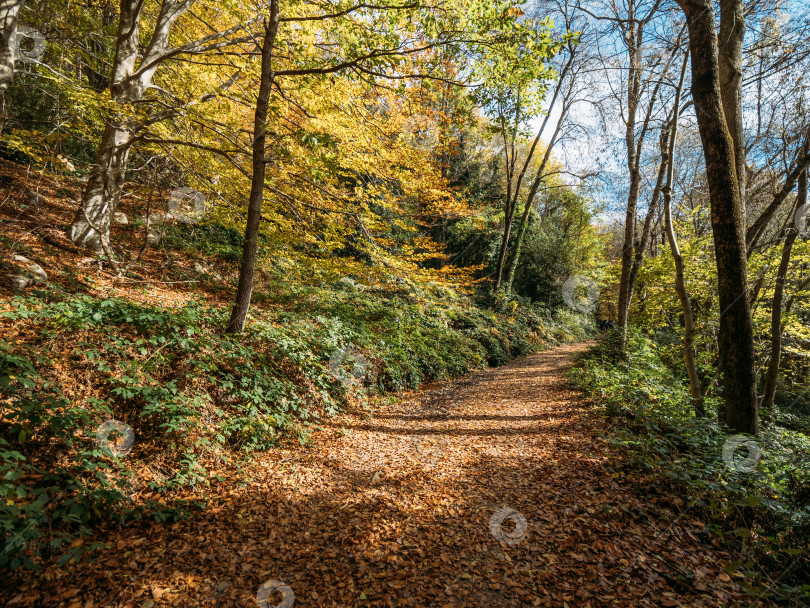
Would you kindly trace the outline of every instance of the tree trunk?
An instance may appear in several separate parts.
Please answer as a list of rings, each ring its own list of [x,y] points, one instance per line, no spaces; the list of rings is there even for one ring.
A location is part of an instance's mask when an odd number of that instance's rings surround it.
[[[695,362],[694,339],[694,317],[685,282],[683,261],[672,222],[671,205],[676,140],[681,98],[687,62],[685,57],[674,104],[673,114],[667,142],[662,135],[661,148],[662,162],[667,164],[666,182],[663,191],[663,199],[666,235],[670,246],[675,266],[675,286],[681,305],[684,323],[684,359],[690,384],[690,393],[694,410],[696,417],[705,417],[705,409],[702,390]]]
[[[742,104],[742,53],[745,28],[742,0],[721,0],[720,4],[719,61],[719,73],[723,110],[729,132],[734,144],[736,171],[739,186],[743,227],[747,227],[746,218],[746,154],[743,127]]]
[[[793,226],[789,232],[784,244],[779,268],[777,274],[772,304],[771,341],[771,355],[769,365],[764,379],[763,390],[763,397],[761,405],[762,409],[769,409],[773,407],[776,391],[778,376],[781,360],[782,336],[783,331],[782,314],[782,304],[784,293],[784,285],[789,265],[793,245],[798,233]],[[807,202],[808,174],[805,170],[800,176],[798,182],[798,195],[796,205],[796,211]],[[805,153],[808,148],[805,144]]]
[[[151,83],[155,72],[166,57],[172,28],[177,19],[193,5],[195,0],[181,2],[162,0],[151,37],[144,49],[141,43],[141,17],[144,6],[143,0],[121,0],[115,51],[110,81],[110,97],[122,110],[119,115],[112,117],[105,128],[94,165],[77,211],[67,234],[76,245],[97,250],[108,243],[113,214],[120,199],[130,146],[138,131],[138,125],[130,124],[122,116],[127,106],[140,100]]]
[[[511,293],[512,287],[517,266],[520,256],[531,209],[531,204],[527,201],[526,207],[522,216],[515,242],[514,249],[507,268],[505,283],[505,289],[506,293]]]
[[[16,47],[16,35],[18,14],[24,4],[24,0],[0,0],[0,90],[6,89],[13,79]]]
[[[518,180],[518,189],[525,175],[527,169],[542,135],[545,131],[551,116],[551,109],[555,107],[558,99],[562,94],[562,107],[553,132],[531,185],[524,207],[513,253],[509,261],[506,277],[506,292],[510,294],[519,260],[531,210],[533,201],[545,175],[545,169],[548,163],[572,104],[573,86],[566,88],[567,78],[577,56],[576,51],[577,46],[570,46],[569,51],[569,56],[557,80],[548,110],[538,130]],[[516,191],[513,211],[517,205],[518,190]]]
[[[690,50],[692,69],[692,91],[704,153],[710,199],[711,219],[717,267],[720,311],[719,352],[724,380],[724,397],[727,424],[733,431],[758,434],[759,426],[754,359],[753,330],[750,312],[744,229],[733,141],[725,122],[720,89],[717,33],[712,0],[677,0],[687,17],[690,39]]]
[[[83,195],[81,204],[75,215],[68,232],[68,237],[77,245],[95,251],[104,251],[109,254],[109,237],[112,218],[119,204],[124,180],[131,140],[131,135],[128,130],[119,125],[108,123],[103,133],[96,161],[91,171]]]
[[[621,259],[622,265],[619,288],[618,317],[618,327],[623,335],[626,331],[628,326],[629,309],[631,297],[630,276],[633,264],[633,260],[636,226],[636,217],[639,187],[639,181],[638,176],[632,175],[626,210],[624,240]]]
[[[642,178],[640,165],[645,138],[650,126],[657,97],[664,78],[657,78],[650,96],[650,100],[643,120],[639,124],[637,114],[640,105],[642,92],[651,84],[650,79],[643,83],[644,69],[642,65],[643,53],[644,27],[660,8],[662,2],[656,1],[650,9],[646,17],[638,19],[635,12],[636,4],[634,0],[627,3],[628,10],[626,42],[630,59],[627,82],[627,101],[628,115],[625,134],[625,143],[627,151],[627,163],[630,179],[626,212],[621,274],[619,287],[618,324],[620,331],[620,350],[623,351],[629,318],[629,311],[637,274],[643,258],[644,246],[647,236],[642,233],[642,241],[637,251],[636,235],[637,209]],[[668,70],[680,45],[683,29],[663,69],[663,74]],[[645,220],[645,230],[647,230],[654,210],[650,209]],[[640,124],[642,130],[636,136],[636,128]]]
[[[279,25],[279,0],[271,0],[269,18],[265,25],[265,32],[262,50],[260,87],[255,110],[252,156],[252,178],[245,233],[245,240],[235,304],[225,333],[239,333],[243,331],[252,296],[260,219],[263,199],[266,168],[266,154],[265,150],[269,99],[274,77],[272,66],[274,44]]]
[[[627,93],[628,111],[625,135],[625,141],[627,152],[627,164],[630,176],[630,184],[627,201],[624,236],[621,260],[621,273],[619,286],[618,313],[617,323],[620,334],[620,350],[624,350],[625,337],[627,328],[631,294],[630,281],[635,239],[637,205],[640,186],[640,179],[635,130],[636,126],[636,118],[639,102],[641,70],[640,61],[642,34],[642,26],[636,22],[633,10],[635,4],[631,2],[628,6],[630,10],[628,14],[629,19],[628,32],[626,37],[630,61],[627,78]]]
[[[107,249],[113,215],[120,201],[130,146],[133,134],[124,126],[122,117],[115,117],[106,124],[96,157],[96,162],[92,168],[80,203],[68,232],[68,236],[76,245],[96,251]],[[136,0],[121,0],[115,56],[113,60],[111,82],[111,98],[122,106],[141,97],[133,86],[132,80],[138,56],[138,45],[140,33],[140,12],[143,6]]]
[[[643,261],[644,254],[650,235],[652,227],[652,222],[655,215],[666,175],[667,166],[663,161],[659,167],[659,171],[657,179],[646,215],[640,238],[634,244],[635,253],[629,275],[627,288],[631,299],[639,271]],[[654,250],[654,238],[650,248]]]
[[[503,276],[508,248],[508,244],[511,237],[511,232],[514,208],[512,203],[511,188],[507,195],[505,210],[505,222],[499,254],[497,262],[495,285],[495,291],[499,290],[503,282]]]
[[[618,327],[622,336],[622,350],[624,342],[623,338],[628,326],[628,319],[631,295],[630,282],[630,277],[633,260],[636,226],[636,219],[638,196],[640,185],[640,177],[635,168],[635,155],[634,120],[632,124],[628,123],[628,166],[630,167],[631,179],[627,202],[625,221],[624,240],[621,259],[621,272],[619,288],[618,315]]]
[[[501,122],[504,141],[505,167],[507,192],[504,210],[505,214],[505,222],[496,270],[495,291],[499,290],[503,282],[503,277],[508,249],[509,241],[511,237],[512,222],[521,180],[525,171],[525,165],[517,184],[514,184],[514,195],[513,188],[514,169],[516,161],[515,150],[515,134],[511,134],[511,147],[512,151],[511,162],[509,151],[510,143],[507,139],[507,130],[505,120],[501,117]],[[518,103],[515,112],[515,125],[518,126],[520,115],[520,107]]]
[[[547,147],[530,188],[529,192],[526,199],[517,235],[513,253],[509,261],[506,276],[506,293],[511,292],[512,285],[524,240],[533,201],[545,175],[545,169],[551,156],[551,153],[561,129],[567,113],[567,107],[564,107],[555,129],[555,131]],[[543,132],[546,123],[544,122],[538,134]],[[514,198],[517,199],[517,192]]]

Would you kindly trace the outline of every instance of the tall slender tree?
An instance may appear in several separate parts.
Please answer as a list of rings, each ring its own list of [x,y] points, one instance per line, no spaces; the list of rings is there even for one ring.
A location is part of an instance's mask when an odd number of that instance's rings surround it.
[[[771,348],[769,364],[763,380],[763,394],[761,408],[766,409],[772,408],[774,403],[782,353],[783,317],[783,302],[786,282],[793,246],[798,235],[795,218],[788,230],[783,246],[780,262],[777,272],[772,302],[771,319]],[[808,201],[808,172],[806,168],[801,174],[798,180],[798,192],[794,214],[794,218]],[[807,153],[810,146],[805,142],[803,151]],[[785,312],[789,312],[789,305],[787,305]]]
[[[559,15],[564,30],[570,34],[577,33],[566,37],[560,51],[555,57],[555,63],[558,67],[558,75],[547,104],[546,113],[537,131],[531,150],[533,154],[542,136],[547,138],[541,160],[529,182],[528,193],[522,193],[525,197],[517,233],[507,262],[504,280],[505,290],[510,293],[517,270],[531,212],[535,204],[538,192],[549,173],[549,169],[552,164],[552,155],[559,146],[571,121],[570,117],[572,108],[582,99],[583,73],[590,68],[588,55],[582,40],[583,32],[577,28],[582,14],[576,4],[565,1],[557,3],[555,14]],[[503,276],[499,263],[498,277]],[[515,192],[515,202],[521,193]],[[556,121],[551,120],[556,113]],[[547,130],[552,127],[550,136]]]
[[[386,80],[448,80],[435,66],[414,64],[403,74],[402,60],[442,49],[456,53],[461,45],[469,52],[479,46],[489,48],[506,40],[514,40],[536,63],[538,58],[550,56],[556,49],[547,26],[531,27],[517,22],[521,14],[509,0],[505,0],[500,10],[494,11],[489,3],[462,7],[450,0],[442,4],[446,28],[437,28],[434,13],[437,7],[423,7],[416,3],[380,4],[358,3],[338,11],[327,1],[308,8],[302,14],[281,12],[275,18],[280,25],[309,23],[334,32],[334,39],[329,41],[325,52],[302,58],[286,55],[284,67],[271,67],[272,54],[267,56],[268,65],[263,62],[268,49],[263,48],[260,93],[267,92],[268,98],[259,97],[254,114],[253,165],[246,231],[236,301],[226,332],[237,333],[243,331],[250,304],[258,243],[258,233],[265,182],[265,149],[267,106],[271,89],[277,89],[281,98],[288,99],[285,90],[286,83],[302,79],[347,74],[363,80],[372,87],[387,86]],[[270,32],[274,42],[279,31],[277,27],[265,31],[265,44]],[[372,238],[367,229],[361,225],[359,230],[365,238]],[[409,22],[415,31],[401,28],[402,22]],[[363,224],[355,213],[358,224]],[[363,30],[357,23],[365,24]],[[470,37],[470,31],[478,32]],[[536,70],[544,68],[542,63]]]
[[[235,303],[230,319],[226,328],[226,333],[240,333],[244,328],[252,296],[256,261],[258,247],[259,225],[264,194],[267,159],[266,145],[268,106],[274,78],[273,67],[273,53],[279,26],[279,0],[271,0],[269,10],[265,23],[261,52],[260,82],[254,117],[251,188],[248,205],[244,244]]]

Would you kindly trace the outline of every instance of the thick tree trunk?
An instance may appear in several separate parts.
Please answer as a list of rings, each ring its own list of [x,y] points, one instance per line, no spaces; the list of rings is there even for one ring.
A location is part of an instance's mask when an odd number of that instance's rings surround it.
[[[16,47],[16,39],[17,21],[20,10],[24,4],[24,0],[0,0],[0,90],[6,89],[13,79]]]
[[[784,285],[790,261],[793,245],[798,233],[792,226],[783,246],[783,250],[777,274],[772,303],[771,338],[771,355],[763,386],[763,396],[761,406],[764,410],[772,408],[774,403],[781,357],[783,325],[782,320],[782,305],[784,294]],[[798,195],[796,205],[797,210],[807,203],[808,175],[805,170],[798,179]]]
[[[120,117],[113,117],[106,124],[98,150],[95,163],[89,176],[81,201],[68,232],[68,236],[76,245],[96,251],[109,250],[110,227],[113,215],[120,201],[132,135],[125,127]],[[140,32],[140,11],[142,7],[137,0],[121,0],[115,56],[113,60],[111,80],[111,98],[122,107],[129,102],[137,100],[145,87],[136,87],[132,81],[138,56],[138,44]]]
[[[717,38],[712,0],[677,0],[687,17],[689,31],[692,72],[692,91],[704,153],[710,198],[711,218],[717,267],[720,311],[719,352],[724,380],[724,397],[727,424],[733,431],[758,434],[759,426],[754,360],[753,332],[748,295],[747,259],[739,188],[733,142],[725,121],[720,90]]]
[[[180,16],[190,9],[196,0],[173,1],[162,0],[151,37],[144,50],[140,37],[141,16],[144,9],[144,0],[120,0],[118,29],[110,82],[110,95],[114,103],[121,107],[122,116],[127,106],[140,100],[169,49],[169,39],[173,25]],[[78,210],[67,234],[77,245],[97,250],[109,242],[109,230],[114,212],[120,199],[129,148],[138,130],[138,125],[130,124],[120,116],[113,116],[105,128],[94,165]]]
[[[736,170],[740,194],[741,208],[744,228],[746,224],[746,153],[743,129],[742,96],[742,53],[745,29],[742,0],[721,0],[720,5],[719,60],[719,75],[723,109],[728,129],[734,144]]]
[[[675,286],[681,305],[684,322],[684,359],[690,384],[690,391],[694,412],[697,417],[705,417],[705,409],[702,390],[695,362],[694,337],[694,318],[690,300],[686,286],[684,272],[684,264],[677,240],[672,221],[671,204],[674,168],[674,157],[681,98],[684,79],[687,64],[685,59],[681,73],[679,86],[677,87],[672,120],[667,139],[662,137],[661,145],[662,163],[667,164],[666,182],[663,188],[663,200],[666,232],[675,265]]]
[[[96,161],[89,176],[87,185],[84,191],[81,204],[68,231],[68,236],[75,244],[92,250],[109,252],[109,241],[110,227],[113,215],[119,205],[130,146],[131,136],[128,130],[116,124],[108,123],[103,133]]]
[[[245,240],[235,304],[225,333],[241,333],[244,327],[251,301],[258,244],[259,226],[263,199],[266,168],[266,153],[265,149],[269,100],[274,77],[272,66],[274,44],[279,25],[279,0],[271,0],[269,18],[265,25],[265,33],[262,50],[260,87],[255,110],[252,156],[252,178],[245,233]]]

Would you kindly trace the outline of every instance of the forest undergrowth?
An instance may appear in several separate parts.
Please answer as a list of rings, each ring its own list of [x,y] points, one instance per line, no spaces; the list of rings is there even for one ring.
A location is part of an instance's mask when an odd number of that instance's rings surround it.
[[[677,492],[684,498],[672,506],[671,527],[675,529],[699,517],[702,521],[700,537],[730,551],[736,557],[728,566],[728,574],[743,574],[753,603],[764,598],[792,606],[810,601],[810,469],[806,467],[809,450],[810,417],[788,404],[774,410],[756,439],[732,433],[717,420],[716,409],[723,404],[718,396],[705,398],[710,417],[695,417],[682,363],[670,341],[637,330],[629,334],[624,355],[618,351],[618,332],[609,332],[596,346],[581,355],[577,366],[568,375],[591,399],[596,411],[606,421],[603,437],[628,459],[628,466],[645,474],[650,482],[636,488],[640,494]]]

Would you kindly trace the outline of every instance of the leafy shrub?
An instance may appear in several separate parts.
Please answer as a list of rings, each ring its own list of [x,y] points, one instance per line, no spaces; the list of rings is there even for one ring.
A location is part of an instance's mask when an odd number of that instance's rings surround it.
[[[285,359],[305,363],[306,345],[277,328],[263,330],[261,339],[272,339],[275,348],[259,350],[253,334],[240,341],[216,333],[211,329],[224,321],[221,311],[191,305],[176,311],[141,306],[124,300],[81,297],[43,306],[34,299],[16,300],[16,308],[4,316],[13,321],[27,320],[38,336],[29,343],[5,343],[0,351],[0,381],[3,389],[4,411],[0,426],[8,440],[2,444],[3,495],[20,499],[4,505],[0,511],[0,523],[6,538],[0,564],[32,566],[32,558],[23,549],[40,538],[42,523],[33,516],[54,500],[48,527],[64,528],[64,534],[85,533],[93,513],[107,510],[103,503],[123,502],[127,476],[140,464],[158,460],[168,474],[158,489],[162,493],[208,481],[201,460],[222,449],[256,450],[274,445],[283,431],[301,431],[300,422],[313,414],[299,386],[298,371],[285,372]],[[131,426],[144,448],[116,470],[93,440],[98,423],[113,417]],[[61,387],[52,379],[59,378],[59,367],[69,367],[73,373],[93,378],[91,387]],[[55,459],[56,450],[64,452],[64,459]],[[60,547],[51,538],[49,548]]]
[[[238,230],[215,223],[205,223],[194,225],[181,224],[177,225],[167,225],[164,232],[164,238],[168,246],[174,249],[193,253],[198,252],[208,255],[216,255],[224,260],[237,261],[241,259],[244,237]],[[264,240],[260,239],[260,246]]]

